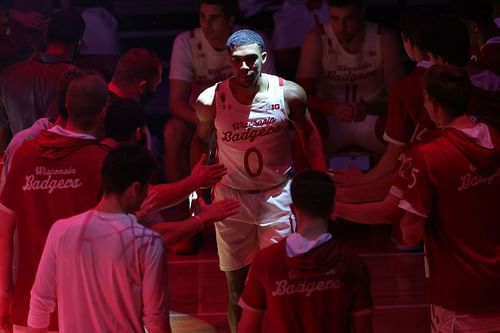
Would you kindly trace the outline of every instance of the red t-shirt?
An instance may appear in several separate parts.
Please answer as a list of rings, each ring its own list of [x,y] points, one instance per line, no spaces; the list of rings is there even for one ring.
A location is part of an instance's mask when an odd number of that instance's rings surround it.
[[[371,310],[371,299],[369,277],[364,264],[357,256],[351,255],[335,241],[332,239],[304,254],[291,258],[286,255],[286,238],[278,243],[260,251],[252,264],[246,285],[240,300],[241,305],[253,311],[265,311],[263,326],[263,332],[282,333],[310,333],[350,332],[351,313]]]
[[[4,188],[0,196],[0,203],[6,208],[15,212],[15,217],[18,241],[18,258],[13,301],[13,324],[25,326],[29,310],[30,292],[48,233],[51,226],[56,220],[69,217],[90,209],[96,205],[99,199],[101,191],[101,164],[108,150],[100,145],[97,141],[66,137],[44,130],[39,137],[22,145],[14,156],[9,174]],[[51,319],[50,330],[57,330],[57,318],[54,314]]]
[[[500,311],[500,227],[498,213],[498,205],[500,193],[500,137],[497,131],[490,128],[494,149],[483,148],[475,143],[457,129],[445,129],[439,138],[415,146],[408,152],[405,168],[400,171],[400,178],[405,185],[401,187],[402,199],[399,206],[403,209],[426,219],[424,238],[429,272],[429,292],[430,302],[454,311],[466,313],[480,313]]]
[[[423,79],[429,64],[426,62],[422,62],[417,65],[413,71],[396,84],[391,87],[389,93],[388,115],[384,137],[386,141],[399,145],[406,145],[414,141],[419,141],[426,132],[430,129],[434,129],[435,125],[430,119],[423,105]]]

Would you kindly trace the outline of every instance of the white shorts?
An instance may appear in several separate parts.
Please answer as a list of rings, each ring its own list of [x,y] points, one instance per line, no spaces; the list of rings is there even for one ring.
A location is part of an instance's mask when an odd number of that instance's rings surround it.
[[[371,152],[378,153],[383,153],[386,148],[386,144],[380,141],[376,134],[376,129],[375,131],[378,116],[371,115],[367,115],[363,121],[357,122],[337,122],[333,116],[328,117],[329,134],[324,144],[325,150],[327,155],[331,155],[346,147],[355,146],[364,148]]]
[[[238,200],[241,204],[240,213],[215,224],[220,270],[225,271],[233,271],[250,265],[259,249],[264,248],[280,240],[290,234],[291,230],[290,223],[292,219],[290,208],[291,201],[289,180],[284,185],[265,191],[254,193],[230,188],[218,183],[214,189],[214,200],[231,199]]]
[[[474,314],[466,314],[458,313],[436,305],[431,305],[431,323],[432,333],[487,333],[500,332],[500,313]]]

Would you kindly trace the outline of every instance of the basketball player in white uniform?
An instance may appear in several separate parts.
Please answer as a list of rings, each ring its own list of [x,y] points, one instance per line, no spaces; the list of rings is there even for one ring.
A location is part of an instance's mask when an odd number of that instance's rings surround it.
[[[267,57],[262,38],[252,30],[240,30],[231,35],[226,43],[234,77],[218,83],[204,91],[198,98],[196,109],[198,120],[197,136],[199,144],[209,144],[214,132],[217,139],[218,160],[227,168],[227,174],[214,189],[214,199],[233,198],[241,202],[242,206],[239,214],[216,224],[217,243],[221,270],[226,273],[229,295],[228,318],[232,332],[236,332],[240,311],[237,302],[242,291],[249,266],[258,250],[278,241],[291,232],[291,218],[288,173],[292,167],[291,146],[288,130],[289,121],[293,124],[298,135],[298,141],[313,168],[320,170],[326,169],[322,152],[321,138],[307,112],[305,92],[299,85],[272,75],[262,74],[262,67]]]
[[[361,0],[342,1],[338,0],[328,0],[331,21],[310,32],[305,39],[297,72],[297,80],[307,91],[309,98],[308,106],[314,112],[328,116],[328,134],[324,142],[327,155],[349,146],[358,146],[377,153],[384,152],[385,146],[380,137],[376,137],[375,128],[378,117],[386,111],[386,92],[388,87],[402,78],[404,74],[399,38],[395,33],[376,24],[364,21],[364,8]]]
[[[225,47],[226,40],[236,29],[234,22],[237,8],[231,0],[201,0],[199,10],[199,19],[200,27],[180,33],[176,38],[173,44],[169,77],[169,111],[172,117],[167,122],[164,129],[164,143],[165,169],[167,180],[171,182],[179,180],[189,175],[190,170],[189,163],[189,147],[195,131],[196,117],[194,110],[196,99],[203,90],[222,80],[229,78],[232,74],[231,66],[228,62]],[[269,60],[264,67],[264,73],[274,73],[274,62]]]

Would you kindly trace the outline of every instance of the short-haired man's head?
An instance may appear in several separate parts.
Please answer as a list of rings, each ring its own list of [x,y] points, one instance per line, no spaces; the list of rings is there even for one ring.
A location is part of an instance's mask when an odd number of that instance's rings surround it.
[[[445,14],[441,14],[434,17],[426,22],[419,30],[416,37],[416,45],[424,52],[428,52],[435,58],[441,58],[447,63],[458,66],[463,66],[467,64],[470,58],[470,41],[468,31],[466,27],[462,21],[456,17]]]
[[[263,38],[256,32],[252,30],[248,29],[243,29],[235,32],[229,37],[226,43],[226,47],[229,52],[233,47],[237,47],[255,44],[258,46],[261,52],[264,51],[264,47],[265,47]]]
[[[65,104],[69,119],[82,130],[92,130],[97,124],[96,123],[105,107],[107,103],[109,94],[108,92],[106,83],[101,76],[94,74],[89,74],[77,78],[71,81],[67,90]]]
[[[147,149],[134,144],[125,144],[117,147],[110,152],[104,160],[101,172],[103,185],[103,191],[105,195],[114,194],[120,194],[125,192],[133,183],[137,182],[144,187],[150,181],[155,165],[153,158]]]
[[[229,18],[234,17],[237,15],[238,10],[237,1],[231,0],[199,0],[199,5],[205,4],[210,5],[216,5],[220,6],[225,17],[229,19]]]
[[[409,40],[413,44],[415,44],[415,39],[417,34],[420,29],[427,21],[431,20],[434,15],[436,15],[435,11],[431,7],[425,6],[419,6],[415,7],[411,7],[400,14],[399,21],[399,29],[403,37]]]
[[[471,85],[469,77],[463,68],[452,65],[444,64],[442,65],[435,65],[428,69],[425,76],[425,90],[431,101],[440,105],[445,109],[447,113],[455,117],[465,114],[469,99],[471,89]]]
[[[111,138],[119,142],[128,142],[133,139],[138,128],[142,128],[145,123],[144,111],[142,106],[138,103],[132,100],[123,99],[119,98],[112,101],[108,107],[104,122],[104,125],[106,137]]]
[[[67,120],[68,116],[65,103],[66,101],[66,97],[67,91],[71,82],[76,79],[87,75],[85,72],[75,67],[73,67],[64,73],[62,77],[58,82],[56,87],[57,105],[58,116],[60,116],[63,120]],[[56,120],[57,115],[49,115],[54,118],[52,120]]]
[[[138,83],[142,81],[151,81],[158,77],[161,65],[161,61],[157,54],[151,50],[143,48],[133,48],[124,53],[119,59],[113,75],[112,82],[119,86],[126,86]]]
[[[291,189],[292,202],[295,208],[312,217],[329,218],[333,210],[336,189],[334,183],[326,173],[312,170],[307,170],[296,175],[292,180]]]
[[[81,15],[77,11],[64,9],[53,14],[49,20],[46,38],[48,43],[56,42],[63,43],[70,45],[75,44],[82,40],[85,29],[85,23]]]
[[[328,0],[328,5],[330,6],[337,7],[341,7],[356,6],[361,7],[363,4],[363,0]]]

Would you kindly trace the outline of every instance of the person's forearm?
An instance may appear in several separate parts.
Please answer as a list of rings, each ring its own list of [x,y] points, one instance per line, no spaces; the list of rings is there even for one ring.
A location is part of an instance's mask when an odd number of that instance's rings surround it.
[[[323,152],[323,147],[321,138],[317,130],[312,121],[309,121],[305,129],[301,131],[296,130],[296,134],[305,154],[307,157],[310,167],[315,170],[326,172],[327,168]]]
[[[379,161],[373,168],[366,173],[360,176],[358,183],[367,183],[372,182],[382,177],[387,176],[394,172],[398,166],[398,158],[403,148],[394,144],[389,144],[389,145]]]
[[[169,207],[178,203],[182,201],[187,198],[190,194],[198,189],[199,185],[198,181],[191,175],[179,181],[173,183],[161,184],[151,186],[151,191],[158,193],[155,199],[153,207],[157,209],[161,209]]]
[[[350,221],[366,224],[391,224],[394,219],[397,218],[401,211],[398,207],[399,199],[390,193],[386,195],[383,201],[362,203],[363,204],[355,204],[336,201],[335,206],[335,210],[334,215]]]
[[[152,229],[160,234],[168,247],[182,241],[188,239],[197,233],[203,230],[204,221],[202,217],[191,217],[186,220],[165,222],[156,224],[151,227]]]
[[[182,102],[179,101],[174,104],[173,102],[169,107],[169,110],[171,115],[182,120],[191,124],[196,125],[197,117],[194,108],[187,102],[182,101]]]
[[[390,224],[390,214],[384,211],[382,202],[375,202],[356,204],[340,202],[336,202],[335,207],[335,216],[354,222],[364,224]]]

